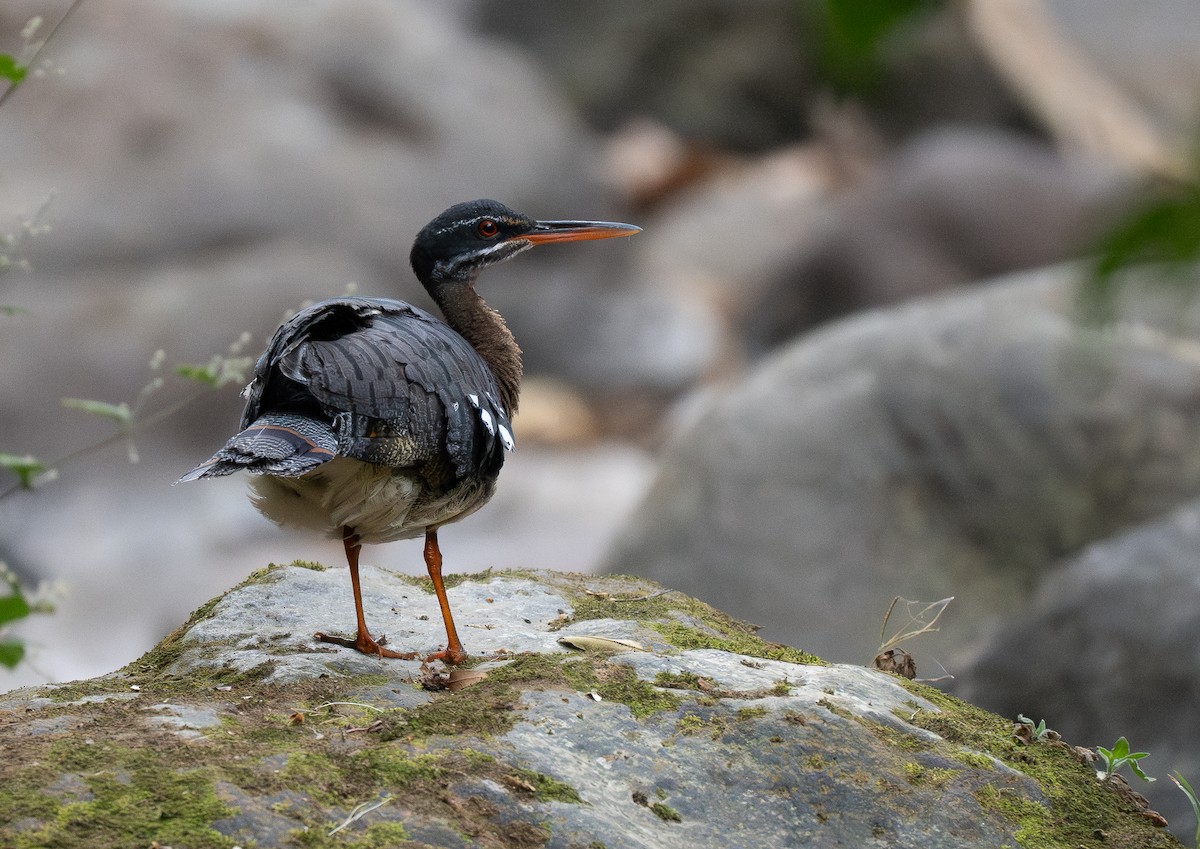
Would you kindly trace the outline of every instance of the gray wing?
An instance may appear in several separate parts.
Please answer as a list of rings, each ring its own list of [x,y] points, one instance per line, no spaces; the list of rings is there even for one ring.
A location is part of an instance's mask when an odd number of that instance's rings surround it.
[[[327,417],[338,439],[337,454],[375,463],[400,466],[428,461],[444,451],[458,478],[480,473],[498,473],[505,450],[513,447],[510,423],[491,370],[468,342],[443,322],[424,311],[400,301],[362,298],[341,298],[320,303],[305,310],[281,326],[257,366],[242,424],[247,427],[267,412],[289,410]]]

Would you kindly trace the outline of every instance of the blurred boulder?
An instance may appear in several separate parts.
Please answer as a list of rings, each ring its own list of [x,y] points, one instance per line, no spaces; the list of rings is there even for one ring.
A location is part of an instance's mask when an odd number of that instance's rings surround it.
[[[1057,560],[1097,540],[1158,517],[1200,493],[1200,358],[1195,355],[1200,312],[1173,289],[1132,290],[1119,308],[1127,323],[1099,331],[1075,323],[1080,270],[1066,265],[1004,280],[968,292],[861,315],[807,336],[764,362],[745,379],[707,402],[673,433],[656,479],[635,518],[605,561],[607,569],[644,575],[721,603],[734,614],[765,625],[768,634],[832,658],[864,662],[875,655],[882,616],[894,596],[927,600],[956,596],[939,633],[921,640],[919,674],[936,674],[934,658],[954,669],[957,651],[1015,612]]]
[[[817,236],[798,242],[790,255],[780,260],[756,299],[745,308],[747,345],[758,354],[794,337],[802,330],[839,315],[944,290],[1009,271],[1036,267],[1076,256],[1091,248],[1128,194],[1128,188],[1115,171],[1100,163],[1064,159],[1044,144],[997,130],[939,129],[917,136],[883,161],[875,174],[837,200],[829,222]]]
[[[624,0],[599,5],[578,0],[541,0],[519,4],[478,0],[478,22],[484,30],[523,45],[548,66],[593,125],[613,131],[635,117],[652,117],[691,141],[739,151],[763,151],[811,135],[814,104],[828,97],[834,73],[821,62],[831,52],[826,5],[822,0],[701,0],[662,0],[653,4]],[[874,122],[891,138],[902,137],[932,122],[1008,125],[1020,123],[1022,113],[969,38],[959,16],[948,10],[914,16],[897,36],[888,40],[864,90]]]
[[[1044,721],[1067,739],[1091,746],[1109,746],[1125,735],[1137,749],[1153,755],[1141,765],[1160,781],[1153,785],[1134,784],[1170,822],[1182,839],[1193,834],[1193,815],[1185,797],[1163,777],[1178,771],[1194,783],[1200,774],[1196,706],[1200,701],[1200,658],[1194,648],[1200,641],[1200,573],[1195,558],[1200,546],[1200,502],[1192,501],[1160,520],[1093,544],[1061,566],[1038,586],[1036,593],[991,636],[976,646],[967,665],[955,669],[954,692],[1011,718],[1020,713]]]
[[[1191,0],[1157,0],[1153,15],[1148,15],[1144,4],[1131,0],[1093,4],[1082,4],[1069,0],[1045,0],[1046,8],[1060,28],[1091,63],[1148,111],[1154,122],[1183,144],[1193,138],[1200,115],[1200,53],[1195,46],[1200,29],[1200,7]]]
[[[777,0],[667,0],[655,3],[621,0],[598,5],[570,0],[541,0],[519,4],[485,0],[479,4],[478,23],[483,30],[528,47],[562,82],[565,91],[596,127],[613,130],[635,116],[651,115],[688,139],[705,141],[718,147],[759,150],[804,135],[803,104],[813,80],[801,25],[788,3]]]
[[[43,217],[52,229],[22,243],[15,258],[28,259],[33,270],[0,280],[0,303],[23,307],[29,315],[1,318],[0,355],[11,364],[0,383],[5,450],[45,452],[61,395],[130,400],[148,378],[144,367],[157,347],[167,348],[167,363],[204,361],[246,331],[256,347],[288,310],[357,285],[359,292],[430,303],[408,268],[408,249],[418,228],[452,202],[489,195],[543,217],[608,217],[611,203],[593,164],[600,148],[540,69],[511,47],[471,34],[458,9],[384,0],[232,3],[139,2],[113,7],[84,4],[46,53],[54,63],[47,76],[30,79],[6,105],[0,140],[6,159],[0,217],[6,229],[53,197]],[[552,250],[484,283],[485,293],[514,291],[496,299],[519,336],[537,333],[529,370],[568,371],[577,357],[579,333],[602,322],[613,311],[605,299],[591,296],[546,322],[540,293],[551,284],[566,296],[615,275],[623,253],[606,245],[580,252]],[[0,8],[0,28],[15,33],[46,4],[20,0]],[[228,421],[233,402],[198,411],[180,438]]]

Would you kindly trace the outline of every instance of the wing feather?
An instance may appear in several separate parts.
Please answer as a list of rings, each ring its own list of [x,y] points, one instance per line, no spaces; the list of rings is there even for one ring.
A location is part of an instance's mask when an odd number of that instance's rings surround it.
[[[436,458],[444,450],[458,479],[474,473],[498,473],[508,441],[497,435],[497,424],[504,426],[504,434],[512,432],[493,374],[470,344],[446,324],[426,312],[401,301],[363,298],[342,298],[315,304],[281,326],[257,365],[243,420],[244,428],[268,411],[290,407],[326,416],[339,438],[338,454],[390,465],[409,465]]]

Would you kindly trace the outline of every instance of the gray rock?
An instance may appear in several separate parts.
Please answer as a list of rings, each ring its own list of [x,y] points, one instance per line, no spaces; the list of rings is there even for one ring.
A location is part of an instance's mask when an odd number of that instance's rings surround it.
[[[202,4],[177,2],[121,7],[99,19],[86,6],[54,43],[53,60],[65,73],[31,80],[7,104],[0,142],[8,157],[0,232],[8,232],[53,194],[44,218],[51,230],[25,242],[16,258],[30,261],[29,273],[6,275],[0,304],[22,306],[30,315],[4,319],[0,357],[21,367],[6,369],[0,384],[0,427],[17,453],[57,454],[61,432],[46,429],[61,396],[124,400],[136,397],[155,349],[167,349],[168,363],[205,361],[247,331],[252,355],[289,309],[357,287],[360,292],[430,304],[407,266],[410,241],[423,224],[454,201],[491,196],[543,217],[617,217],[594,167],[598,145],[540,69],[514,48],[472,33],[459,12],[447,7],[382,0],[306,3]],[[579,329],[594,327],[605,306],[588,297],[548,321],[538,297],[545,289],[587,291],[596,278],[614,278],[623,252],[598,247],[534,257],[487,286],[517,332],[541,339],[528,358],[531,372],[577,361]],[[199,452],[198,428],[211,435],[218,413],[203,408],[172,436]],[[0,9],[0,26],[13,33],[45,5],[21,0]]]
[[[799,332],[834,317],[967,285],[998,274],[1065,261],[1089,250],[1115,219],[1129,192],[1117,172],[1099,162],[1065,160],[1047,145],[996,129],[939,128],[920,133],[881,161],[875,174],[832,203],[831,221],[812,237],[794,242],[790,255],[777,261],[768,280],[743,308],[749,349],[760,353],[794,338]]]
[[[673,0],[651,4],[623,0],[598,6],[581,2],[529,2],[516,6],[492,0],[480,0],[480,26],[528,48],[560,78],[568,94],[596,126],[610,128],[648,114],[691,141],[724,149],[763,150],[810,135],[817,103],[828,98],[831,85],[849,89],[856,70],[830,59],[830,24],[824,3],[775,0]],[[905,37],[893,40],[877,53],[878,67],[859,77],[870,90],[860,99],[889,136],[902,136],[932,122],[998,124],[1013,123],[1021,113],[951,12],[915,16],[907,22]]]
[[[953,692],[1007,716],[1021,713],[1042,720],[1069,739],[1110,747],[1122,735],[1138,750],[1152,753],[1141,765],[1158,783],[1131,782],[1172,822],[1181,838],[1191,834],[1192,812],[1185,797],[1164,777],[1177,771],[1189,779],[1200,774],[1200,754],[1197,750],[1195,705],[1200,701],[1200,659],[1192,648],[1200,637],[1200,578],[1195,554],[1200,543],[1200,504],[1192,501],[1160,520],[1095,543],[1061,565],[1038,585],[1036,594],[995,633],[974,648],[970,660],[956,671]]]
[[[732,613],[765,625],[769,634],[837,659],[865,662],[875,655],[881,619],[894,595],[929,601],[955,595],[941,632],[926,639],[921,674],[938,675],[934,658],[954,669],[954,652],[1016,610],[1057,559],[1124,528],[1154,519],[1200,492],[1200,434],[1195,423],[1200,399],[1200,363],[1194,355],[1197,310],[1176,292],[1153,288],[1132,292],[1121,310],[1128,323],[1098,332],[1075,323],[1078,269],[1063,267],[992,283],[975,291],[864,315],[812,334],[765,362],[745,380],[712,400],[675,434],[639,514],[606,561],[608,569],[648,576],[720,603]]]
[[[222,840],[268,847],[313,843],[340,831],[347,839],[440,846],[781,847],[786,846],[1003,847],[1036,834],[1042,846],[1076,846],[1067,835],[1082,824],[1106,831],[1109,846],[1175,847],[1062,745],[1034,750],[1012,741],[1009,723],[925,688],[870,669],[813,664],[810,656],[756,639],[749,628],[700,603],[644,582],[529,572],[487,576],[450,589],[471,650],[494,653],[482,682],[460,692],[427,692],[439,680],[417,664],[361,657],[312,640],[310,630],[347,617],[345,575],[292,566],[267,569],[211,604],[139,662],[103,678],[0,696],[0,721],[10,756],[0,763],[0,812],[21,800],[22,816],[0,820],[0,839],[51,845],[69,828],[73,845],[92,847],[150,840],[182,846],[221,845]],[[424,650],[439,643],[433,598],[408,579],[375,569],[366,575],[368,618],[393,630],[395,646]],[[568,652],[558,643],[558,625],[606,636],[616,623],[666,645],[659,651]],[[371,697],[381,687],[413,698]]]

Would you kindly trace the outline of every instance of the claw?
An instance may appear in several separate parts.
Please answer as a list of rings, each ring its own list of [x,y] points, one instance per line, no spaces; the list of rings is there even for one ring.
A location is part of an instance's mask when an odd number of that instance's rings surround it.
[[[418,657],[419,652],[397,652],[382,646],[385,640],[382,636],[378,642],[366,632],[360,632],[355,639],[326,634],[318,631],[314,636],[318,641],[335,644],[354,649],[364,654],[374,655],[380,658],[386,657],[395,659],[412,660]]]
[[[428,663],[438,660],[442,661],[446,666],[459,666],[466,662],[468,656],[465,651],[460,649],[456,650],[448,648],[429,655],[424,658],[423,663]]]

